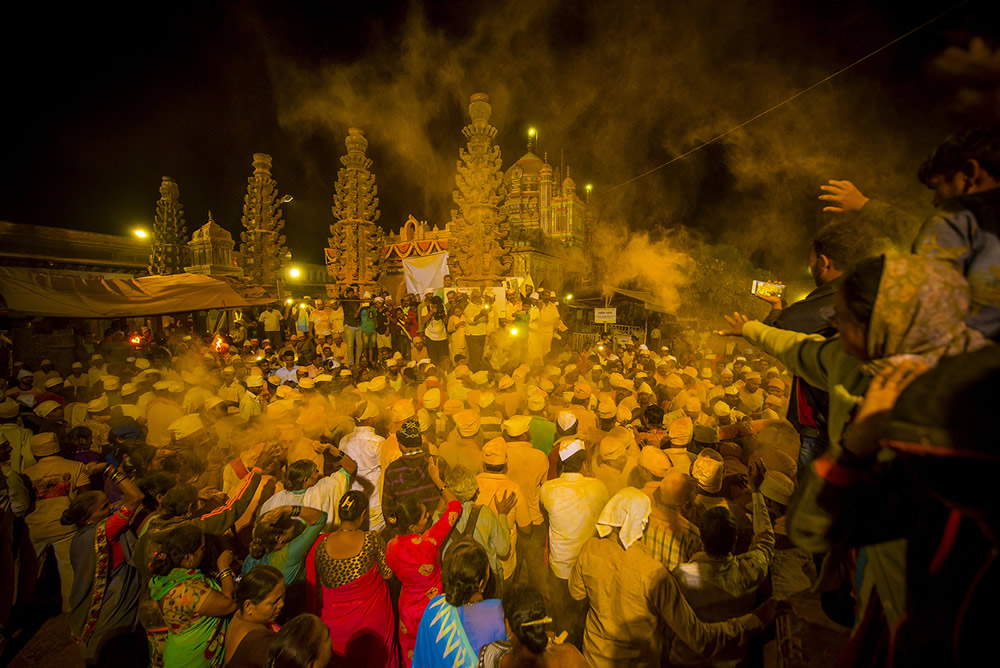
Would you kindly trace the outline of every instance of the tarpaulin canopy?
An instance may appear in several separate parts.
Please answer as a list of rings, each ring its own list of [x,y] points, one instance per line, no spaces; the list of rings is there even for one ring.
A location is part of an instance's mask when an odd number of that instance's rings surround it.
[[[245,287],[224,278],[195,274],[180,274],[129,279],[109,279],[87,278],[42,270],[0,267],[0,311],[11,316],[40,316],[74,318],[106,318],[148,316],[208,309],[241,308],[273,301],[262,288]]]

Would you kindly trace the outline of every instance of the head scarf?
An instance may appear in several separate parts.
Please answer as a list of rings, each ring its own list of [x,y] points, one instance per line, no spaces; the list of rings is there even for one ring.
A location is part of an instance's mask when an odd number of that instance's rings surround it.
[[[868,329],[867,346],[869,361],[862,365],[864,372],[874,375],[887,365],[894,366],[906,359],[918,359],[933,367],[943,357],[978,349],[988,344],[982,335],[966,326],[971,296],[969,285],[963,276],[946,263],[916,255],[903,255],[896,257],[886,257]]]
[[[651,502],[649,497],[639,490],[631,487],[627,487],[622,489],[611,498],[605,506],[598,519],[596,527],[599,535],[604,538],[611,533],[613,528],[620,528],[619,539],[626,550],[633,544],[640,539],[643,533],[651,511]]]

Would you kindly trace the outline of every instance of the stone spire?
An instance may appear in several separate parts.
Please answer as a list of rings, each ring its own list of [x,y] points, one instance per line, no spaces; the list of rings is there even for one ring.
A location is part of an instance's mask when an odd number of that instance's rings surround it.
[[[160,198],[157,203],[152,234],[150,263],[148,268],[150,275],[160,275],[180,273],[184,271],[184,255],[186,231],[183,208],[179,200],[179,186],[171,177],[163,176],[159,190]]]
[[[285,236],[280,233],[284,226],[280,205],[291,200],[289,196],[279,197],[276,184],[271,175],[272,156],[257,152],[253,156],[254,173],[248,180],[248,186],[244,201],[242,220],[244,230],[241,234],[242,243],[240,248],[241,264],[245,275],[259,286],[269,287],[275,284],[277,276],[286,260]]]
[[[374,174],[369,170],[373,162],[365,155],[368,143],[361,128],[349,128],[346,140],[347,154],[339,159],[343,167],[339,169],[335,185],[334,204],[332,211],[335,221],[330,227],[329,250],[327,265],[328,272],[335,282],[342,285],[358,283],[362,286],[375,284],[383,272],[385,263],[383,252],[385,242],[383,230],[375,223],[380,217],[378,193]]]
[[[449,268],[462,285],[484,285],[497,281],[509,272],[512,260],[507,239],[509,233],[505,215],[501,211],[499,205],[506,195],[501,168],[501,150],[494,142],[497,130],[488,123],[492,108],[487,94],[477,93],[470,97],[469,113],[472,122],[462,129],[467,139],[467,149],[461,149],[457,165],[456,186],[453,197],[458,209],[452,211],[451,231],[454,241],[449,247]]]

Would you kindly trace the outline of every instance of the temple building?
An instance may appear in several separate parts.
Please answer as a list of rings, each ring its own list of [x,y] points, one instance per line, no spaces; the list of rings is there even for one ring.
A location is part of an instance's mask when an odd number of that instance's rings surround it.
[[[512,230],[512,239],[522,238],[533,241],[536,237],[559,242],[570,248],[583,248],[586,241],[586,202],[577,195],[576,186],[567,169],[566,177],[560,180],[560,172],[530,150],[505,171],[504,182],[508,195],[503,206]]]
[[[232,235],[214,221],[210,211],[207,222],[193,233],[192,238],[187,244],[188,253],[192,264],[184,268],[184,272],[210,275],[242,276],[242,270],[237,264],[233,256],[234,242]]]
[[[540,159],[529,144],[528,151],[505,171],[503,184],[508,194],[502,207],[511,228],[510,238],[514,260],[511,274],[530,280],[535,287],[541,286],[559,292],[571,285],[579,287],[586,283],[593,274],[592,263],[586,252],[592,227],[596,219],[596,209],[580,196],[567,168],[565,177],[561,178],[560,169],[549,164],[546,156]]]

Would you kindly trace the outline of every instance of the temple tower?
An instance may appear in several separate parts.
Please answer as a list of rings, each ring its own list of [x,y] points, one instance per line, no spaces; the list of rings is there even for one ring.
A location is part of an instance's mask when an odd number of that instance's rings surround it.
[[[157,203],[152,234],[150,262],[148,270],[151,275],[183,273],[186,229],[183,208],[179,200],[179,186],[171,177],[163,176],[159,190],[160,198]]]
[[[272,156],[257,152],[253,156],[254,173],[248,180],[248,186],[244,201],[242,220],[244,230],[241,234],[242,243],[240,250],[241,262],[245,275],[258,285],[268,287],[276,283],[277,276],[286,261],[285,236],[281,234],[284,224],[280,205],[292,199],[288,196],[278,197],[276,183],[271,175]]]
[[[510,271],[512,260],[508,243],[508,232],[505,215],[499,207],[506,194],[503,178],[500,148],[494,142],[496,128],[488,124],[492,109],[487,94],[477,93],[470,97],[469,114],[472,122],[462,129],[467,141],[467,149],[460,149],[460,159],[457,163],[456,187],[453,198],[458,208],[452,211],[451,229],[455,242],[449,248],[449,268],[461,286],[484,285],[497,282]]]
[[[366,155],[368,143],[363,130],[358,128],[349,128],[346,140],[347,154],[339,159],[342,165],[338,172],[332,210],[335,221],[330,227],[329,245],[327,255],[327,269],[334,282],[340,285],[357,284],[364,290],[366,286],[374,286],[384,271],[385,261],[383,250],[385,243],[384,231],[376,223],[380,216],[378,193],[374,175],[370,170],[372,162]]]

